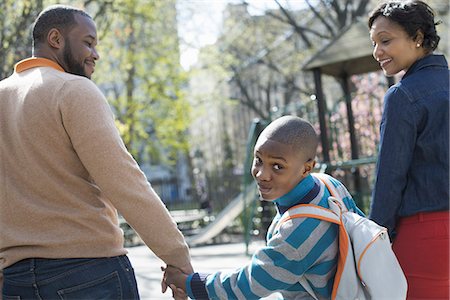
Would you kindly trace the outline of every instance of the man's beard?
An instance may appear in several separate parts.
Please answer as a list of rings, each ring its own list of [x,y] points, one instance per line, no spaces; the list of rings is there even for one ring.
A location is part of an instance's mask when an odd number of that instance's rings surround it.
[[[78,63],[74,58],[71,52],[70,42],[66,38],[66,43],[64,48],[63,57],[65,63],[67,67],[66,73],[67,72],[76,75],[86,77],[90,79],[90,78],[86,73],[82,64]]]

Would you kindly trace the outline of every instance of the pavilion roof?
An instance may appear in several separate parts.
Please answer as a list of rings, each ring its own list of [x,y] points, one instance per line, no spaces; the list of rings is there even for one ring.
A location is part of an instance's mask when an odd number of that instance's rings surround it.
[[[315,54],[303,67],[304,70],[312,70],[317,68],[321,69],[323,74],[339,77],[346,75],[351,75],[365,73],[380,70],[380,67],[372,55],[373,48],[369,36],[369,31],[366,24],[361,19],[344,28],[342,31],[335,39],[331,41]]]

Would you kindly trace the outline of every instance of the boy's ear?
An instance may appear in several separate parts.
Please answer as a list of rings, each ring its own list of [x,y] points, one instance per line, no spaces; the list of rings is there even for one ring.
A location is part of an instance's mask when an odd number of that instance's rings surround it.
[[[306,176],[310,174],[308,173],[311,173],[314,168],[314,167],[316,163],[317,162],[313,159],[311,159],[306,162],[305,161],[303,175]]]

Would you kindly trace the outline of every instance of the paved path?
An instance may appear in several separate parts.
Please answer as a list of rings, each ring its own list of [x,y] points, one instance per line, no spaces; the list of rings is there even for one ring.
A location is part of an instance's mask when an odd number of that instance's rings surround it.
[[[191,251],[192,262],[194,269],[203,272],[211,272],[219,270],[232,270],[241,266],[248,262],[250,258],[245,255],[245,243],[231,243],[227,244],[201,246],[192,248]],[[128,255],[134,267],[141,299],[156,299],[172,299],[170,289],[164,295],[161,291],[160,282],[162,277],[162,273],[159,267],[164,265],[146,246],[128,247],[129,254]],[[261,246],[263,242],[253,242],[249,248],[249,253],[253,253],[254,250]],[[273,297],[266,299],[274,299]]]

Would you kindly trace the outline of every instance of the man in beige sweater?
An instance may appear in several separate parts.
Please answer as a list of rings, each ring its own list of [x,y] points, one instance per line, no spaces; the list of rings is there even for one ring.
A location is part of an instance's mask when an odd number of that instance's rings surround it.
[[[135,276],[123,246],[123,234],[118,224],[117,211],[121,213],[152,251],[167,264],[181,268],[187,273],[192,272],[188,248],[176,224],[124,145],[115,126],[113,115],[102,93],[90,79],[99,56],[96,50],[97,37],[95,23],[85,12],[69,7],[53,6],[41,12],[33,27],[33,57],[19,62],[11,76],[0,82],[0,270],[3,274],[2,298],[46,299],[139,299]]]

